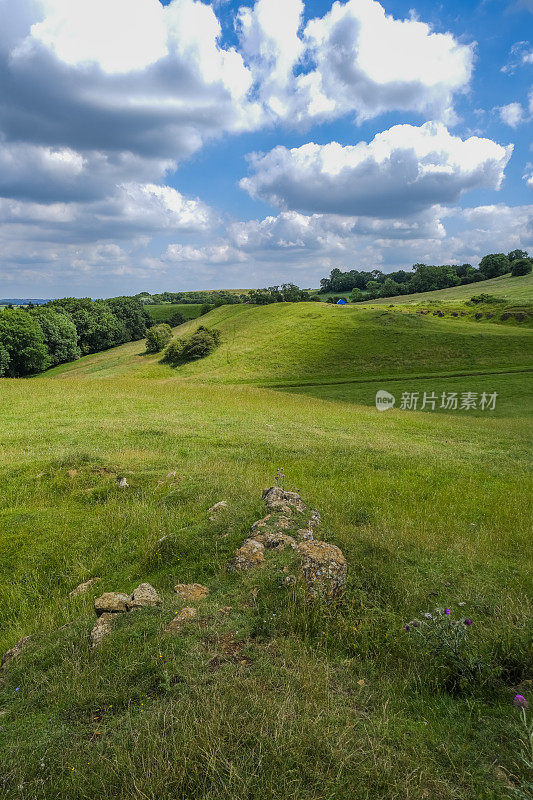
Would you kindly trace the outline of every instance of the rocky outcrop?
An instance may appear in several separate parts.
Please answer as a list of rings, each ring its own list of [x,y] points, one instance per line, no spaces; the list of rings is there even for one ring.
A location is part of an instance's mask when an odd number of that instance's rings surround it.
[[[347,564],[341,550],[336,546],[323,541],[303,541],[298,546],[298,552],[301,558],[301,566],[302,574],[311,595],[316,596],[320,594],[329,600],[340,594],[346,582],[347,570]]]
[[[259,542],[266,549],[284,550],[287,545],[293,549],[297,549],[297,542],[293,537],[279,532],[266,532],[264,533],[258,534],[248,541],[252,541]]]
[[[298,492],[288,492],[278,485],[264,490],[262,496],[269,513],[251,526],[251,535],[236,552],[228,567],[232,571],[248,570],[264,564],[266,550],[282,550],[289,547],[299,555],[301,573],[310,595],[315,596],[321,595],[330,600],[341,593],[346,581],[347,567],[345,558],[339,548],[324,541],[314,541],[314,531],[320,523],[320,513],[314,509],[309,512]],[[296,577],[291,575],[281,581],[283,586],[290,586],[296,581]],[[285,532],[294,532],[294,536]]]
[[[127,610],[130,611],[140,608],[150,606],[156,606],[161,605],[162,601],[154,587],[147,583],[143,583],[136,588],[129,599],[126,604]]]
[[[264,545],[254,539],[248,539],[236,552],[233,559],[227,568],[231,571],[241,571],[250,569],[261,565],[265,561],[264,552]]]
[[[209,593],[209,588],[200,584],[194,583],[192,584],[177,584],[174,588],[174,590],[183,601],[190,602],[196,602],[205,598]]]
[[[74,597],[80,595],[84,593],[95,584],[100,581],[100,578],[95,577],[81,583],[77,586],[69,593],[69,597]]]
[[[25,647],[29,644],[31,640],[30,636],[20,638],[17,643],[11,648],[4,653],[1,659],[0,667],[3,668],[12,660],[18,657]]]

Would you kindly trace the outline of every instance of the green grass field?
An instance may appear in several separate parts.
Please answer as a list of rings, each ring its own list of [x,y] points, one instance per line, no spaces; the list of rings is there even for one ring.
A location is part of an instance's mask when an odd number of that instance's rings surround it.
[[[28,800],[175,800],[511,800],[511,788],[526,787],[514,693],[520,691],[531,699],[527,626],[531,618],[529,540],[531,529],[529,357],[532,333],[527,327],[355,306],[344,308],[312,304],[219,307],[201,320],[222,332],[222,345],[203,361],[172,369],[135,342],[55,368],[33,380],[1,380],[0,633],[2,652],[24,634],[34,636],[31,645],[3,671],[0,683],[0,783],[4,797]],[[226,565],[254,521],[265,514],[260,492],[283,466],[289,488],[299,488],[305,501],[323,514],[319,536],[341,547],[348,561],[348,581],[344,597],[331,605],[307,599],[298,589],[279,589],[287,553],[274,554],[263,568],[243,574],[228,573]],[[429,657],[402,625],[438,607],[472,619],[467,650],[477,677],[455,686],[439,656]],[[112,590],[130,591],[143,580],[155,585],[164,605],[122,616],[113,634],[95,650],[89,649],[93,595]],[[498,392],[495,410],[376,411],[373,400],[378,387],[393,392]],[[161,630],[181,607],[171,589],[178,582],[204,582],[211,590],[198,615],[176,638]],[[92,575],[102,578],[93,591],[72,601],[68,591]],[[224,498],[229,507],[211,522],[205,510]],[[199,325],[194,319],[179,328],[180,335]],[[129,489],[118,489],[117,476],[126,476]]]
[[[160,304],[147,304],[145,307],[154,323],[169,323],[174,315],[178,312],[187,320],[194,319],[200,316],[202,304],[181,304],[164,303]]]

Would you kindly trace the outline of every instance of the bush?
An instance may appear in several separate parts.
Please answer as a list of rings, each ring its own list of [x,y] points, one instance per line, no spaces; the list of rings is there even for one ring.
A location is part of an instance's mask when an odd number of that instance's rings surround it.
[[[173,327],[179,326],[179,325],[183,324],[186,320],[185,316],[180,312],[175,310],[172,314],[169,320],[169,324]]]
[[[511,267],[511,272],[512,276],[523,276],[530,273],[533,267],[533,260],[529,258],[521,258],[513,261]]]
[[[477,304],[483,303],[487,304],[504,303],[507,301],[505,299],[496,297],[485,293],[475,296],[470,297],[470,303]]]
[[[168,345],[172,338],[172,332],[171,328],[168,324],[164,323],[150,327],[147,332],[146,337],[146,351],[149,353],[156,353],[161,351]]]
[[[165,352],[164,361],[174,366],[191,361],[198,360],[208,355],[217,347],[220,342],[220,332],[216,329],[209,329],[201,325],[193,334],[188,337],[176,339],[167,347]]]

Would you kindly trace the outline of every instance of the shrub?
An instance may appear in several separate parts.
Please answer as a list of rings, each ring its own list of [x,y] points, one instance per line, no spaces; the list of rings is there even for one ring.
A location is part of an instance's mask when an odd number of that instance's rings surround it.
[[[182,313],[178,311],[174,311],[169,319],[169,323],[173,328],[182,324],[186,321],[185,317]]]
[[[532,271],[533,265],[533,260],[529,258],[520,258],[512,261],[511,272],[512,276],[522,276],[528,274]]]
[[[472,296],[469,301],[474,304],[478,304],[483,303],[487,304],[501,303],[505,303],[506,301],[505,299],[496,297],[489,294],[483,293],[476,296]]]
[[[217,347],[220,342],[220,332],[216,329],[209,329],[204,326],[200,326],[193,334],[188,337],[176,339],[167,347],[165,352],[164,361],[174,366],[191,361],[198,360],[208,355]]]
[[[147,332],[146,337],[146,351],[149,353],[158,353],[168,345],[172,338],[172,332],[171,328],[168,324],[164,323],[150,327]]]

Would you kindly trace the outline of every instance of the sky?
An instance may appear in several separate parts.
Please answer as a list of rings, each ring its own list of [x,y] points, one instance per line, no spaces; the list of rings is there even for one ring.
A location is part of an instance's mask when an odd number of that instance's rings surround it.
[[[214,0],[0,0],[0,297],[116,296],[120,294],[217,288],[249,288],[291,282],[314,288],[333,268],[393,271],[417,263],[478,263],[483,254],[520,248],[533,253],[533,0],[351,0],[331,3],[320,0],[260,0],[248,3]]]

